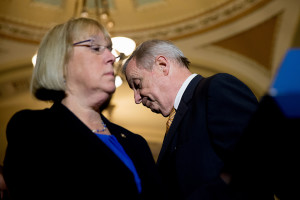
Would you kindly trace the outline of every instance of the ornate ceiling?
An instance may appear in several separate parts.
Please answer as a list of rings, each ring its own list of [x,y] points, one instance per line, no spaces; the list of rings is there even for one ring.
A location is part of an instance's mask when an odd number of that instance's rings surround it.
[[[114,27],[109,30],[112,36],[129,36],[138,43],[151,38],[155,38],[171,40],[182,49],[185,55],[191,60],[191,71],[207,76],[220,72],[226,72],[235,75],[247,84],[259,98],[266,92],[287,50],[292,47],[300,47],[300,0],[160,0],[109,0],[110,14],[115,23]],[[78,15],[83,1],[77,0],[0,0],[0,144],[0,163],[2,160],[6,145],[5,138],[5,129],[7,121],[15,111],[24,108],[39,108],[50,105],[34,100],[30,95],[28,89],[32,69],[31,58],[37,48],[40,40],[48,29],[55,25]],[[153,151],[156,156],[162,141],[165,123],[165,119],[159,115],[154,114],[139,105],[135,105],[133,101],[133,94],[125,83],[117,89],[112,99],[110,108],[105,113],[110,119],[137,133],[142,134],[149,142]],[[87,6],[90,17],[96,17],[95,5],[93,0],[87,0]]]

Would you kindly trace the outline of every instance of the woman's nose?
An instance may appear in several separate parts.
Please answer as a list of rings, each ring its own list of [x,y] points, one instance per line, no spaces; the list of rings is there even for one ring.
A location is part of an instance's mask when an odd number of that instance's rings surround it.
[[[113,65],[115,63],[116,59],[115,55],[108,49],[106,50],[107,52],[107,54],[106,54],[109,58],[109,63],[110,61]]]

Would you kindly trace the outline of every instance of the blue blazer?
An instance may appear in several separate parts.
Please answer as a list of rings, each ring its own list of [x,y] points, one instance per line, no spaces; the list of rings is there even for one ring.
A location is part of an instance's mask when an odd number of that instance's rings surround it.
[[[4,176],[12,198],[17,199],[25,198],[32,199],[124,199],[151,199],[159,197],[163,198],[161,192],[160,182],[153,157],[147,143],[144,138],[108,121],[104,116],[101,116],[110,131],[117,139],[132,160],[140,177],[142,185],[142,194],[138,194],[133,174],[114,153],[71,112],[65,106],[60,103],[55,103],[50,109],[38,110],[24,110],[19,112],[14,115],[8,124],[7,129],[7,138],[8,144],[4,164]]]
[[[257,105],[257,99],[248,87],[236,78],[228,74],[221,73],[207,78],[198,75],[191,81],[183,95],[172,124],[164,139],[161,151],[158,158],[157,164],[164,183],[168,186],[168,191],[171,199],[230,199],[229,188],[227,184],[220,178],[220,173],[231,173],[233,162],[233,151],[247,124],[251,116],[256,109]]]

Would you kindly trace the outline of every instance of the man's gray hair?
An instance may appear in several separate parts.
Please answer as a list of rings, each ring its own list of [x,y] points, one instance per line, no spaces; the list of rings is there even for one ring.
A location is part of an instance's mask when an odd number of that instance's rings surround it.
[[[143,67],[143,68],[151,70],[155,61],[155,59],[158,55],[162,55],[178,63],[182,66],[189,68],[190,61],[185,57],[182,51],[171,42],[166,40],[162,40],[154,39],[153,40],[149,40],[144,42],[140,44],[126,61],[123,66],[122,71],[124,73],[125,73],[128,63],[133,59],[137,60],[136,61],[137,67]]]

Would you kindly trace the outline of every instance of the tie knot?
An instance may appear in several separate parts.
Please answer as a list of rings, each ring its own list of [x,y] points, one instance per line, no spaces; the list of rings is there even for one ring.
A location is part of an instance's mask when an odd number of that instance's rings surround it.
[[[176,113],[176,111],[174,107],[173,107],[169,116],[168,120],[166,124],[166,129],[167,129],[166,131],[167,133],[171,125],[173,120]]]

